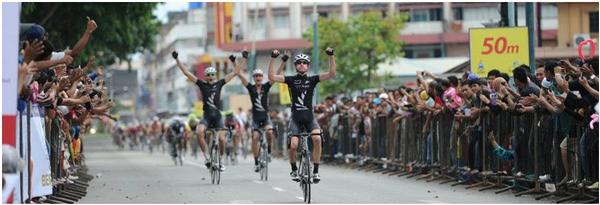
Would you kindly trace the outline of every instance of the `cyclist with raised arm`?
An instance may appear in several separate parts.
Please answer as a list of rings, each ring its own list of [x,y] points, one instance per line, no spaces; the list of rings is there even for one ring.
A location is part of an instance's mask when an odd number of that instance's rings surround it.
[[[313,146],[312,157],[314,161],[313,180],[315,184],[320,182],[320,176],[318,172],[320,161],[322,144],[320,129],[313,115],[312,100],[314,93],[314,89],[317,83],[323,80],[327,80],[335,77],[336,73],[336,67],[333,48],[327,48],[325,51],[329,57],[329,71],[318,75],[308,76],[308,71],[310,63],[310,57],[301,53],[295,56],[294,63],[296,70],[296,76],[284,76],[275,73],[273,69],[273,62],[280,54],[278,50],[272,51],[271,58],[269,65],[269,80],[276,82],[286,83],[289,87],[292,100],[291,113],[292,111],[292,117],[289,123],[289,159],[292,171],[290,175],[293,181],[299,181],[296,162],[296,156],[299,139],[298,136],[303,128],[310,130]]]
[[[268,93],[270,89],[275,82],[271,80],[263,83],[263,71],[257,67],[253,72],[254,84],[249,82],[244,76],[243,74],[239,73],[238,76],[244,86],[248,91],[252,104],[252,141],[251,146],[255,164],[254,171],[259,173],[259,166],[258,162],[259,152],[259,144],[260,136],[259,129],[263,128],[267,133],[267,150],[270,161],[271,155],[271,147],[273,135],[271,119],[268,114]],[[282,58],[282,62],[280,65],[277,73],[281,73],[290,55],[286,54]],[[245,65],[248,56],[248,52],[244,50],[242,53],[243,58],[240,64]]]
[[[206,80],[199,79],[186,68],[178,59],[178,54],[175,50],[171,56],[176,60],[177,66],[188,79],[196,84],[201,90],[202,94],[204,117],[200,122],[196,130],[201,148],[206,161],[204,162],[208,169],[211,165],[206,154],[207,146],[204,136],[206,129],[220,129],[224,128],[223,119],[221,115],[221,107],[220,96],[223,86],[234,78],[239,71],[239,66],[236,66],[234,71],[226,75],[223,79],[217,80],[216,77],[217,72],[215,68],[211,67],[206,68],[204,73],[206,78]],[[224,154],[225,138],[224,132],[219,132],[219,149],[220,157],[222,158]],[[220,171],[224,171],[225,167],[221,163],[220,167]]]

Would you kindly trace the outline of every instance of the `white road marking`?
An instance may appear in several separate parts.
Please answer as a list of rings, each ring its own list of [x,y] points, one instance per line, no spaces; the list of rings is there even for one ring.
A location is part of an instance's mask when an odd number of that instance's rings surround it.
[[[445,204],[446,202],[435,200],[417,200],[420,202],[430,204]]]
[[[252,204],[254,203],[250,200],[233,200],[229,202],[232,204]]]
[[[299,196],[296,196],[297,199],[304,201],[304,198]]]
[[[264,182],[256,180],[253,180],[254,183],[260,184],[264,184]]]
[[[272,189],[280,192],[284,192],[285,190],[281,188],[277,187],[272,187]]]

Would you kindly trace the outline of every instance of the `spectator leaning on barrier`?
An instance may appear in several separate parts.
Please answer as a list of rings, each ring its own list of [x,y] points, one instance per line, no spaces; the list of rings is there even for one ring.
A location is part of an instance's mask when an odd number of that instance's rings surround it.
[[[81,166],[83,158],[83,148],[82,138],[90,130],[92,119],[100,119],[106,117],[113,119],[107,112],[113,107],[113,102],[108,97],[104,84],[102,67],[95,68],[95,60],[93,56],[82,67],[71,65],[73,61],[84,49],[97,26],[94,20],[88,19],[85,31],[72,50],[68,48],[62,51],[56,52],[47,35],[46,29],[38,25],[26,29],[22,39],[23,45],[20,55],[21,60],[18,71],[19,82],[18,87],[18,111],[24,113],[28,102],[32,104],[32,112],[37,113],[42,117],[45,129],[44,133],[48,146],[48,150],[33,150],[31,152],[48,151],[50,157],[51,173],[53,185],[64,183],[73,183],[73,180],[78,178],[74,175]],[[39,126],[34,122],[31,126]]]
[[[347,164],[352,153],[357,155],[357,164],[370,163],[371,157],[386,158],[390,154],[410,160],[402,162],[407,171],[445,160],[448,173],[464,173],[465,169],[471,174],[484,169],[520,176],[546,175],[553,174],[559,184],[574,182],[571,172],[575,167],[568,153],[579,152],[584,184],[597,188],[598,175],[597,150],[598,144],[597,127],[586,126],[581,134],[577,134],[581,124],[597,125],[598,114],[592,107],[598,104],[598,57],[578,63],[574,61],[545,61],[532,73],[527,65],[516,66],[508,73],[492,70],[482,78],[473,73],[464,73],[460,79],[456,77],[441,78],[426,71],[417,71],[415,88],[401,86],[393,90],[381,89],[354,96],[343,96],[339,103],[334,96],[329,96],[320,104],[315,107],[315,115],[324,132],[326,151],[336,160],[345,155]],[[398,139],[390,137],[391,124],[399,128]],[[579,147],[577,151],[567,142],[569,138],[578,138]],[[491,156],[496,156],[502,161],[497,167]],[[538,162],[539,173],[534,173],[533,163]],[[552,158],[554,152],[560,152],[561,159]],[[537,151],[533,147],[534,137],[538,138]],[[564,173],[554,172],[558,163]],[[408,147],[409,152],[401,152]],[[443,151],[450,153],[435,153]]]

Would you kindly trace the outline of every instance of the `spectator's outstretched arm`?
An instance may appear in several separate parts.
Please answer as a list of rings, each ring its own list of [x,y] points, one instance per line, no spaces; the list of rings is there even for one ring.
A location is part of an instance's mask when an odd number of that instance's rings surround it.
[[[73,58],[68,54],[65,53],[64,57],[61,59],[52,60],[34,61],[36,69],[31,71],[42,71],[59,64],[64,64],[68,65],[72,63],[73,62]]]
[[[78,56],[83,50],[86,46],[90,39],[91,35],[97,27],[97,26],[96,22],[88,17],[87,22],[86,30],[82,36],[72,49],[71,54],[73,56]]]
[[[590,86],[586,78],[582,77],[581,76],[578,80],[579,82],[588,92],[593,97],[597,100],[599,99],[599,94],[598,90],[596,90]]]
[[[24,62],[28,63],[34,60],[38,56],[43,53],[43,47],[44,49],[43,41],[39,41],[38,39],[34,39],[31,43],[29,41],[25,41],[24,56]]]
[[[568,82],[563,78],[562,73],[562,68],[559,66],[558,66],[554,68],[555,79],[557,84],[557,86],[563,93],[567,93],[571,90],[569,90]]]
[[[540,102],[541,105],[550,112],[554,114],[559,114],[562,110],[562,108],[553,106],[553,105],[548,102],[546,98],[542,96],[542,97],[537,98],[539,99],[538,102]]]

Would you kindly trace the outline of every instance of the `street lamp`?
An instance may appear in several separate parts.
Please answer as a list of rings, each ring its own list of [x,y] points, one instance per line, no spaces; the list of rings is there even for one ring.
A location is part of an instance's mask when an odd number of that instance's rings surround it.
[[[315,74],[319,74],[319,58],[318,37],[318,20],[317,5],[315,1],[313,4],[313,45],[312,64],[313,68],[312,69]],[[316,95],[315,102],[319,102],[320,98],[319,86],[317,84],[316,91]]]

